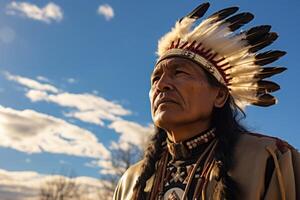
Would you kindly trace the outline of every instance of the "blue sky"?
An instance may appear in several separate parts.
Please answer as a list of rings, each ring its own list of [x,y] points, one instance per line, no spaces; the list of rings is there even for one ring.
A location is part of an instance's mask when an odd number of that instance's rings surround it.
[[[42,174],[51,174],[63,168],[72,168],[78,176],[100,178],[98,161],[103,160],[105,151],[109,151],[112,140],[118,144],[131,140],[137,143],[138,132],[147,133],[151,128],[151,119],[148,92],[150,84],[150,76],[156,57],[155,55],[157,40],[173,26],[174,22],[197,6],[201,1],[158,0],[148,1],[102,1],[98,0],[56,1],[35,0],[31,1],[16,1],[0,0],[0,108],[2,117],[0,123],[5,124],[1,127],[0,158],[0,168],[7,171],[32,171]],[[279,33],[279,38],[270,48],[288,51],[287,55],[274,64],[287,67],[288,71],[272,79],[281,84],[282,89],[276,93],[280,103],[269,108],[248,107],[246,111],[247,117],[244,123],[252,131],[283,138],[296,147],[300,149],[300,138],[298,129],[299,119],[299,79],[300,69],[297,62],[300,37],[299,11],[300,2],[296,0],[287,2],[266,0],[240,1],[242,0],[216,1],[211,2],[208,14],[227,6],[238,5],[242,11],[249,11],[255,14],[255,19],[248,25],[243,28],[264,24],[271,24],[274,31]],[[34,13],[27,13],[21,8],[24,2],[39,10]],[[51,16],[45,12],[47,5],[49,10],[54,11]],[[92,164],[86,164],[94,161],[94,166],[86,166]],[[102,14],[99,10],[100,6],[103,6]]]

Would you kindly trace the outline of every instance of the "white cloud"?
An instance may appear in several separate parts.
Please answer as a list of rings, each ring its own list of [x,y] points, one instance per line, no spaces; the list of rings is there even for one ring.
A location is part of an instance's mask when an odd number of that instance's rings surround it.
[[[71,180],[78,184],[78,189],[80,193],[84,195],[84,199],[91,200],[99,199],[99,191],[103,191],[103,188],[106,183],[105,181],[101,181],[97,179],[89,177],[83,177],[69,178],[64,176],[40,174],[36,172],[32,171],[9,171],[0,169],[0,189],[1,199],[6,200],[36,200],[40,199],[39,196],[40,189],[43,184],[60,179],[63,179],[68,181]]]
[[[99,6],[97,11],[98,13],[99,14],[104,16],[106,20],[111,20],[114,16],[114,12],[113,8],[109,5],[107,4],[103,4],[105,5],[101,5]]]
[[[39,82],[32,79],[31,79],[24,77],[11,74],[8,72],[4,72],[4,74],[8,80],[14,81],[28,88],[42,91],[46,91],[56,93],[59,91],[57,88],[49,84],[43,84]]]
[[[123,117],[132,113],[131,111],[124,108],[119,104],[96,95],[88,93],[77,94],[65,92],[49,84],[43,84],[37,81],[24,77],[13,75],[6,73],[7,80],[12,80],[28,88],[25,95],[33,102],[42,101],[53,103],[59,105],[64,108],[69,108],[67,112],[63,112],[65,116],[75,118],[85,122],[92,123],[97,125],[104,126],[106,121],[110,123],[107,127],[120,134],[118,142],[111,142],[110,152],[101,144],[99,144],[93,134],[88,131],[62,120],[30,110],[20,111],[13,111],[7,108],[3,115],[6,120],[1,120],[1,108],[0,111],[0,130],[6,130],[4,139],[0,139],[0,145],[17,149],[21,151],[30,152],[40,152],[45,151],[53,153],[60,153],[92,157],[97,159],[85,164],[86,166],[100,168],[100,173],[107,175],[112,174],[119,175],[127,169],[126,162],[115,158],[114,152],[129,152],[132,163],[136,162],[139,154],[146,146],[153,131],[153,125],[144,126],[132,121],[126,121]],[[8,123],[5,121],[13,121],[14,118],[14,123]],[[116,168],[112,167],[115,163],[118,167]],[[59,164],[66,164],[63,160]],[[10,116],[12,111],[14,115]]]
[[[45,92],[36,90],[29,90],[25,95],[33,101],[42,101],[51,102],[59,105],[63,107],[67,107],[75,109],[75,110],[64,114],[67,116],[75,118],[85,122],[92,123],[97,125],[104,126],[103,120],[107,120],[112,121],[120,119],[121,116],[129,115],[131,112],[120,105],[116,103],[107,100],[101,97],[91,94],[86,93],[82,94],[67,93],[67,92],[56,94],[49,94]]]
[[[8,44],[9,43],[13,42],[15,38],[16,33],[15,32],[14,30],[9,27],[3,27],[1,28],[0,29],[0,42]]]
[[[9,4],[8,4],[6,9],[6,13],[10,15],[17,15],[44,22],[49,23],[53,21],[61,21],[63,18],[63,13],[60,7],[57,5],[51,2],[49,3],[45,6],[41,8],[36,5],[30,3],[24,2],[18,2],[14,1]]]
[[[121,134],[120,139],[120,143],[117,145],[125,145],[124,148],[126,148],[127,143],[131,143],[136,145],[140,147],[140,148],[144,148],[154,130],[152,124],[147,127],[141,125],[135,122],[124,120],[117,120],[112,122],[109,126],[109,128],[110,128],[117,132]]]
[[[48,93],[44,92],[45,91],[35,90],[30,90],[26,93],[26,97],[27,97],[32,101],[34,102],[44,100],[42,99],[47,99]]]
[[[121,166],[117,167],[119,168],[114,167],[112,161],[110,160],[99,160],[97,163],[98,166],[101,167],[100,174],[107,175],[113,175],[120,174],[120,172],[125,172],[126,170],[126,168]],[[120,164],[122,163],[119,160]]]
[[[103,110],[103,115],[108,114],[108,113],[112,114],[111,118],[115,119],[114,115],[115,116],[120,116],[129,114],[130,112],[122,107],[122,106],[113,102],[107,100],[101,97],[86,93],[81,94],[77,94],[64,92],[65,93],[54,94],[56,95],[49,94],[45,100],[48,101],[59,104],[60,105],[66,107],[72,107],[77,109],[80,111],[82,111]],[[109,118],[111,117],[106,117]]]
[[[104,120],[113,121],[120,120],[122,116],[131,114],[131,111],[126,109],[121,105],[117,103],[107,100],[101,97],[94,94],[85,93],[79,94],[64,92],[52,85],[48,84],[44,84],[32,79],[27,78],[22,76],[15,75],[5,72],[4,74],[8,80],[14,81],[28,88],[25,96],[34,102],[40,101],[44,101],[54,103],[64,107],[72,108],[73,110],[65,114],[65,116],[75,118],[85,122],[94,124],[104,126]]]
[[[50,82],[49,79],[43,76],[37,76],[37,78],[36,76],[37,80],[44,82],[48,82],[49,83]]]
[[[57,118],[31,110],[26,110],[20,111],[0,106],[0,146],[12,148],[27,153],[40,153],[42,152],[59,153],[71,155],[99,158],[109,158],[110,154],[108,150],[100,143],[97,140],[94,134],[89,131]]]
[[[56,88],[57,93],[53,94],[48,93],[44,87],[32,86],[42,84],[34,80],[23,77],[18,76],[12,76],[15,78],[9,78],[9,80],[14,80],[18,77],[17,82],[31,88],[26,92],[26,96],[32,101],[42,101],[54,103],[63,107],[73,109],[70,111],[64,112],[64,116],[75,118],[81,121],[90,123],[102,126],[105,126],[105,120],[111,123],[107,127],[120,134],[119,142],[115,146],[124,149],[128,148],[128,144],[133,144],[139,146],[142,150],[148,142],[149,137],[153,131],[153,125],[143,126],[135,122],[131,121],[124,120],[123,117],[127,115],[131,114],[131,111],[124,108],[119,104],[105,99],[94,94],[85,93],[79,94],[64,92]],[[37,84],[28,84],[29,82],[37,82]],[[26,81],[19,81],[21,80],[26,80]],[[26,82],[27,84],[23,84]]]
[[[68,78],[67,81],[68,83],[72,84],[78,82],[73,78]]]

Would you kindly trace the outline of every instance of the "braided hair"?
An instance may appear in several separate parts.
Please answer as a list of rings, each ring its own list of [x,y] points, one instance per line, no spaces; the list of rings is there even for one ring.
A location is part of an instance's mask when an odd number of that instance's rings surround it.
[[[162,129],[158,127],[155,127],[155,132],[148,147],[145,152],[143,160],[142,169],[141,175],[139,177],[136,182],[134,189],[135,200],[144,200],[145,198],[144,189],[146,185],[146,181],[154,174],[156,162],[160,160],[161,155],[163,151],[163,147],[162,149],[163,144],[167,137],[167,133]]]
[[[245,118],[245,113],[234,103],[233,99],[230,94],[223,107],[213,109],[212,118],[212,124],[216,129],[216,134],[219,139],[219,141],[214,154],[215,161],[217,159],[219,175],[217,179],[218,182],[213,195],[214,199],[228,199],[232,200],[235,199],[238,192],[238,185],[228,174],[229,168],[230,170],[234,163],[233,156],[234,148],[239,136],[243,132],[247,132],[246,128],[241,125],[240,120]],[[156,163],[160,160],[163,150],[163,144],[166,140],[168,134],[162,129],[156,126],[155,132],[148,147],[145,152],[142,167],[141,173],[134,186],[134,200],[143,200],[147,198],[144,190],[147,180],[154,174]],[[211,86],[220,87],[226,87],[221,84],[210,74],[204,70],[207,76],[208,81]]]

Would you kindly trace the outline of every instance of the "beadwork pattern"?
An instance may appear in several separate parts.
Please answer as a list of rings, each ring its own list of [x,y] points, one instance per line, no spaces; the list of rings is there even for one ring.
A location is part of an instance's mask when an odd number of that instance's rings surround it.
[[[185,142],[186,145],[190,150],[197,147],[198,145],[206,143],[211,140],[211,139],[215,137],[215,131],[216,129],[214,128],[210,130],[207,133],[200,135],[197,137],[191,140]]]

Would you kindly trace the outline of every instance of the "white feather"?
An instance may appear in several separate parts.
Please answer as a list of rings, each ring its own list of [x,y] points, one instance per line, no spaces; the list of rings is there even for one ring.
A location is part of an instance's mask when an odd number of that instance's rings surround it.
[[[249,84],[248,88],[247,86],[241,86],[243,85],[238,86],[234,86],[230,87],[231,90],[233,94],[237,95],[238,96],[252,96],[250,97],[255,98],[257,95],[257,85],[255,84]]]
[[[203,21],[196,27],[187,35],[187,38],[193,39],[197,39],[197,41],[204,35],[208,32],[216,28],[217,25],[219,25],[219,23],[213,23],[211,22],[215,21],[216,17],[212,17],[212,18],[207,19]]]
[[[231,76],[232,77],[237,76],[241,76],[246,73],[252,73],[252,72],[256,73],[260,68],[260,66],[259,65],[251,64],[247,65],[246,64],[242,65],[232,66],[232,68],[231,68],[227,70],[226,69],[226,74],[230,74]]]
[[[253,74],[238,76],[234,76],[229,82],[229,84],[235,85],[236,84],[251,83],[256,82],[260,79],[256,78],[254,78],[255,74],[254,72]]]
[[[176,22],[175,27],[173,27],[171,31],[164,36],[159,40],[158,45],[157,55],[160,56],[169,48],[172,42],[177,40],[177,39],[182,37],[187,34],[190,30],[192,26],[195,21],[195,19],[193,19],[185,17],[179,24],[179,21]]]

